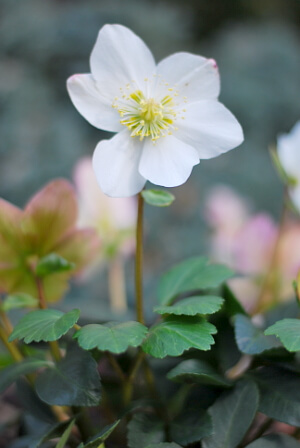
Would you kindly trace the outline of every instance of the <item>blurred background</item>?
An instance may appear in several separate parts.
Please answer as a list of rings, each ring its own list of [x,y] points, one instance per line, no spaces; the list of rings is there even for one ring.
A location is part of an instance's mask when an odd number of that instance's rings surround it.
[[[207,191],[216,184],[225,184],[237,190],[250,201],[253,212],[265,210],[277,219],[282,201],[282,186],[271,163],[267,147],[275,143],[278,134],[289,131],[300,118],[300,0],[56,0],[0,0],[0,46],[1,50],[0,73],[0,196],[22,207],[33,193],[51,179],[60,176],[72,179],[74,167],[80,157],[91,155],[98,141],[109,136],[91,126],[75,110],[66,92],[65,81],[71,74],[89,72],[89,56],[99,29],[106,23],[121,23],[131,28],[147,43],[158,60],[173,52],[184,50],[216,59],[220,69],[222,88],[220,100],[234,113],[243,126],[246,140],[242,146],[216,159],[200,162],[186,184],[172,191],[176,196],[176,202],[167,209],[146,208],[145,250],[146,258],[145,289],[150,304],[158,274],[174,263],[188,256],[208,253],[209,230],[203,213]],[[101,295],[105,303],[107,291],[104,268],[100,285],[98,278],[89,287],[96,302]],[[129,300],[133,298],[133,261],[131,257],[127,265]],[[70,307],[86,293],[87,285],[82,285],[69,295]]]

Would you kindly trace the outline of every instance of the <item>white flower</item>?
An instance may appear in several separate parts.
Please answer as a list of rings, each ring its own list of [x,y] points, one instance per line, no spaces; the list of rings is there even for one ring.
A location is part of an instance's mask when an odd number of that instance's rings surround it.
[[[241,127],[233,115],[217,100],[220,89],[220,84],[217,66],[214,60],[187,53],[176,53],[164,59],[156,66],[152,54],[142,40],[126,27],[119,25],[105,25],[100,31],[90,58],[91,74],[74,75],[68,79],[67,86],[72,102],[80,113],[95,127],[117,133],[111,140],[103,140],[97,145],[93,158],[93,165],[99,185],[107,195],[117,197],[131,196],[141,191],[147,180],[155,184],[167,187],[173,187],[184,183],[190,176],[193,166],[198,164],[201,159],[209,159],[238,146],[243,140],[243,133]]]
[[[290,187],[289,191],[291,199],[299,212],[300,212],[300,120],[292,129],[289,134],[283,134],[278,137],[277,144],[277,149],[279,160],[284,170],[287,175],[291,180],[293,185]]]

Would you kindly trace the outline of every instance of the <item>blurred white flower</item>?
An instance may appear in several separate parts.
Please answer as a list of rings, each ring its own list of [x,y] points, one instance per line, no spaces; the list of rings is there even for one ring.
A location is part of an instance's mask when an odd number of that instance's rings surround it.
[[[101,241],[101,254],[109,258],[119,254],[127,256],[134,252],[135,244],[135,225],[137,210],[137,206],[135,198],[109,198],[99,189],[94,171],[92,165],[92,158],[86,157],[79,160],[74,169],[74,181],[77,193],[79,208],[79,224],[84,227],[88,226],[96,229]]]
[[[292,129],[289,134],[283,134],[278,137],[277,142],[277,151],[279,160],[283,169],[288,177],[291,181],[291,185],[289,188],[289,192],[292,202],[300,213],[300,122],[299,120]]]
[[[90,58],[91,74],[74,75],[68,79],[67,88],[73,103],[79,112],[95,127],[117,133],[112,139],[102,141],[97,145],[93,158],[93,165],[99,185],[107,195],[117,197],[131,196],[141,191],[147,180],[155,184],[167,187],[182,185],[190,176],[193,166],[198,164],[201,159],[208,159],[219,155],[239,145],[243,140],[243,132],[237,120],[217,99],[220,91],[220,82],[217,66],[214,60],[184,52],[174,54],[164,59],[156,66],[152,54],[143,41],[126,27],[119,25],[105,25],[100,31]]]

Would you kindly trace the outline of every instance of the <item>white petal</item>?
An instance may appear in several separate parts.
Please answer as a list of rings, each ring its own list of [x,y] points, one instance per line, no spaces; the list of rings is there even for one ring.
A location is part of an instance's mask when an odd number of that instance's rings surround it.
[[[135,81],[138,89],[144,87],[144,79],[152,75],[155,71],[155,61],[150,51],[143,41],[130,30],[124,26],[118,25],[105,25],[100,31],[95,45],[91,54],[90,60],[91,70],[100,88],[109,95],[112,99],[116,96],[120,95],[120,88],[124,88],[130,82]]]
[[[238,121],[225,106],[217,101],[201,101],[186,106],[185,119],[179,120],[177,124],[179,129],[176,133],[177,138],[196,148],[200,159],[209,159],[217,156],[241,144],[244,138],[242,129]]]
[[[70,77],[67,81],[67,88],[72,101],[78,111],[89,123],[98,128],[113,132],[117,132],[123,128],[120,122],[120,115],[116,110],[112,108],[112,102],[108,101],[99,91],[91,74],[78,74]]]
[[[300,185],[298,185],[290,190],[290,196],[293,203],[295,207],[298,211],[300,214]]]
[[[279,158],[282,165],[287,174],[294,177],[300,181],[300,122],[298,122],[293,128],[289,134],[283,134],[278,137],[278,143],[277,147],[278,153]]]
[[[180,96],[187,96],[189,103],[196,101],[208,99],[215,99],[218,97],[220,90],[220,82],[218,68],[216,62],[212,59],[207,59],[197,55],[181,52],[183,53],[176,53],[162,60],[157,67],[157,74],[161,76],[158,79],[168,83],[170,88],[175,86]]]
[[[130,133],[127,129],[116,135],[111,140],[102,140],[96,147],[93,157],[93,166],[99,186],[106,195],[113,197],[125,197],[134,195],[141,191],[146,181],[138,171],[138,167],[142,149],[142,145],[139,139],[130,137]]]
[[[180,141],[172,135],[168,135],[158,139],[154,145],[150,138],[146,139],[143,150],[139,167],[139,170],[143,177],[155,184],[167,187],[174,187],[182,184],[187,180],[191,173],[193,166],[199,164],[199,158],[196,150],[190,146]]]

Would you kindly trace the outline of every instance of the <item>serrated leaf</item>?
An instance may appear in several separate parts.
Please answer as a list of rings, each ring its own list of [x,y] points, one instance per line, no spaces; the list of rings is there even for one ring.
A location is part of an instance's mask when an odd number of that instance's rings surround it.
[[[299,377],[299,373],[278,367],[274,366],[263,367],[255,372],[251,373],[251,377],[255,380],[259,388],[261,399],[260,397],[259,411],[262,412],[270,417],[294,426],[300,426],[300,400]]]
[[[109,322],[103,325],[97,324],[90,324],[83,327],[74,334],[74,338],[77,338],[79,344],[83,349],[88,350],[96,348],[101,351],[109,351],[113,353],[118,354],[126,351],[129,346],[135,347],[139,346],[145,337],[148,331],[145,326],[137,322],[132,321],[123,323],[115,322]]]
[[[232,291],[227,284],[224,284],[222,289],[223,291],[223,296],[225,301],[223,309],[228,316],[231,317],[237,314],[242,314],[247,316],[248,314],[247,313]]]
[[[274,337],[270,336],[265,336],[263,330],[257,327],[253,324],[249,318],[241,314],[236,314],[234,322],[235,336],[237,344],[239,348],[243,353],[251,355],[258,354],[263,352],[277,347],[281,347],[281,343]]]
[[[164,422],[156,417],[155,415],[141,414],[135,414],[132,419],[128,425],[128,431],[127,435],[128,445],[129,448],[146,448],[149,444],[163,442],[165,439],[164,426]]]
[[[175,199],[175,196],[167,191],[163,190],[146,189],[148,190],[142,190],[141,194],[147,204],[154,206],[161,207],[165,207],[171,205]]]
[[[163,358],[167,356],[179,356],[186,350],[193,348],[201,350],[209,350],[212,344],[214,344],[214,340],[211,334],[215,334],[217,330],[214,325],[208,323],[204,318],[183,316],[185,317],[170,316],[162,322],[150,328],[148,335],[142,345],[143,351],[156,358]]]
[[[298,441],[291,437],[285,434],[271,434],[260,438],[249,444],[246,448],[299,448],[299,441]]]
[[[212,314],[216,312],[221,308],[224,301],[221,297],[215,296],[195,296],[187,298],[181,300],[177,303],[173,305],[169,306],[159,306],[154,308],[154,312],[161,314],[182,315],[186,315],[190,316]]]
[[[286,349],[291,352],[295,352],[300,350],[300,320],[296,319],[284,319],[277,322],[265,330],[265,335],[276,335],[280,340]]]
[[[89,352],[84,351],[75,344],[69,348],[65,357],[54,366],[47,369],[36,378],[36,391],[41,400],[51,405],[66,406],[94,406],[98,405],[101,397],[101,387],[97,364]]]
[[[179,294],[195,290],[202,289],[213,288],[218,286],[233,275],[233,271],[226,267],[227,266],[209,264],[208,258],[202,257],[193,257],[175,266],[162,276],[158,288],[158,300],[161,305],[169,305],[175,297]]]
[[[58,254],[52,253],[40,259],[36,266],[35,272],[38,277],[42,277],[46,276],[50,274],[59,273],[69,271],[75,268],[74,263],[71,263]]]
[[[40,360],[27,358],[27,359],[9,366],[5,368],[0,370],[0,393],[1,393],[21,376],[35,371],[43,367],[49,366],[49,361]]]
[[[222,387],[231,387],[232,383],[222,376],[212,367],[209,364],[201,360],[191,359],[183,361],[174,368],[167,374],[167,378],[173,381],[192,384],[197,383],[210,385]]]
[[[36,308],[39,304],[39,299],[35,298],[28,294],[24,294],[20,293],[19,294],[9,295],[5,298],[1,306],[1,309],[6,312],[7,312],[13,309],[28,308]]]
[[[75,419],[73,419],[69,424],[62,435],[55,448],[64,448],[70,436],[72,430],[75,424]]]
[[[21,318],[21,319],[15,327],[9,338],[9,342],[18,339],[24,339],[24,342],[28,344],[32,342],[38,342],[42,341],[47,342],[56,340],[68,332],[78,320],[80,312],[77,308],[67,313],[56,310],[48,309],[43,309],[30,312]]]
[[[170,431],[171,437],[175,442],[185,446],[186,445],[197,442],[206,437],[210,436],[213,432],[212,421],[210,415],[206,412],[199,408],[191,410],[186,411],[186,410],[173,421],[171,422],[170,427]]]
[[[89,441],[84,445],[81,446],[84,448],[99,448],[100,444],[104,442],[110,435],[120,423],[120,420],[118,420],[112,424],[108,425],[104,428],[101,431],[101,432],[96,435]]]
[[[234,448],[240,443],[251,424],[256,414],[259,401],[259,392],[254,382],[244,380],[236,384],[234,389],[224,392],[209,409],[209,413],[212,417],[213,425],[215,431],[213,435],[202,440],[203,448]]]

